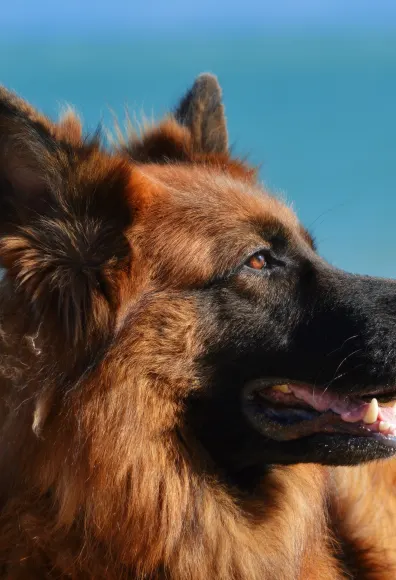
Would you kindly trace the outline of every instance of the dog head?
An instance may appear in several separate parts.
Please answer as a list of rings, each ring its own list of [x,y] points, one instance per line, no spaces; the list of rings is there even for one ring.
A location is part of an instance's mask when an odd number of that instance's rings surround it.
[[[75,119],[56,126],[5,90],[0,96],[0,260],[6,271],[2,293],[3,330],[7,338],[4,353],[3,380],[7,396],[3,416],[27,399],[26,412],[41,440],[31,433],[24,438],[48,463],[56,439],[60,447],[84,454],[86,471],[98,464],[124,478],[132,464],[139,466],[150,449],[164,448],[163,436],[168,438],[167,458],[192,463],[198,473],[224,474],[238,481],[260,475],[271,464],[310,462],[329,464],[352,464],[393,455],[396,445],[396,413],[388,402],[396,396],[396,287],[394,282],[349,274],[332,267],[318,255],[311,237],[288,207],[263,189],[253,168],[230,156],[221,92],[214,77],[202,74],[169,118],[110,153],[83,139]],[[44,471],[49,483],[56,470]]]

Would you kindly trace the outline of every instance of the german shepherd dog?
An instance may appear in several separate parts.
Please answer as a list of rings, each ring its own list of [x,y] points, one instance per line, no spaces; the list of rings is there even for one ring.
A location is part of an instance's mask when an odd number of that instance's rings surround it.
[[[396,285],[393,281],[349,274],[330,266],[317,253],[312,238],[288,207],[260,187],[255,169],[230,154],[220,88],[214,76],[201,74],[175,110],[163,121],[109,150],[96,138],[83,138],[78,119],[71,114],[55,123],[3,88],[0,93],[0,260],[4,272],[0,295],[0,473],[0,578],[10,580],[55,579],[228,580],[396,579],[396,511],[394,455],[396,444],[396,412],[391,403],[396,397]]]

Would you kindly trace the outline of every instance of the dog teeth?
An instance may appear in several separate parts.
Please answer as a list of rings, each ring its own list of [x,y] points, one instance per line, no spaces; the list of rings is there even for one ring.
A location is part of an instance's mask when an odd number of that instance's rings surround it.
[[[385,421],[380,421],[379,426],[379,430],[380,432],[384,432],[389,430],[391,426],[390,423],[389,423]]]
[[[281,385],[276,385],[272,387],[272,390],[278,391],[284,393],[291,393],[291,391],[288,385],[286,384],[279,384]]]
[[[377,420],[378,416],[379,409],[378,402],[376,398],[373,398],[371,401],[363,418],[363,422],[366,424],[371,424],[373,423]]]

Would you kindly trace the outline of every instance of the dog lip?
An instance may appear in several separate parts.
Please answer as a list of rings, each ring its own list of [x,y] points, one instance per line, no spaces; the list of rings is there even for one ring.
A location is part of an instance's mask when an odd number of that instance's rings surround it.
[[[302,381],[295,380],[291,380],[286,378],[262,378],[258,379],[255,379],[246,383],[243,390],[244,396],[247,398],[251,398],[254,394],[261,390],[268,389],[277,385],[288,385],[292,384],[297,385],[307,385],[307,383]]]
[[[375,397],[385,402],[396,400],[396,388],[394,384],[390,386],[383,386],[374,388],[366,389],[358,394],[359,398],[364,400],[369,399]]]
[[[289,378],[280,377],[278,378],[261,378],[252,380],[245,384],[244,391],[244,396],[250,397],[259,390],[264,390],[279,385],[284,385],[309,386],[319,391],[329,388],[322,385],[315,385],[306,381],[292,380]],[[370,401],[374,397],[385,402],[396,401],[396,385],[392,384],[393,385],[385,385],[366,387],[360,391],[348,393],[349,397],[357,398]]]
[[[396,406],[387,407],[379,406],[376,398],[372,398],[370,402],[363,401],[360,395],[354,394],[348,396],[333,392],[328,389],[301,382],[272,378],[255,380],[246,384],[243,394],[244,402],[244,411],[255,427],[265,435],[278,440],[296,439],[316,433],[343,433],[376,438],[381,442],[388,441],[388,446],[396,447]],[[375,392],[381,392],[379,388]]]

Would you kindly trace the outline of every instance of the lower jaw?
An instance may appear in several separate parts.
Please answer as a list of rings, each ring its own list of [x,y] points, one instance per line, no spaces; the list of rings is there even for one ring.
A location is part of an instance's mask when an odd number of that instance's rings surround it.
[[[388,459],[394,455],[395,450],[384,445],[375,440],[343,434],[317,434],[289,441],[277,441],[257,435],[256,439],[251,439],[249,447],[242,446],[237,454],[227,458],[222,454],[216,463],[222,466],[226,475],[226,480],[236,484],[240,488],[244,488],[252,490],[259,489],[263,478],[279,466],[290,466],[298,464],[313,464],[332,467],[341,466],[355,466],[376,460]]]
[[[278,464],[312,463],[333,466],[353,466],[371,461],[385,459],[392,457],[396,451],[394,447],[390,447],[385,443],[373,438],[342,434],[319,433],[290,441],[277,442],[273,441],[274,445],[271,450],[271,457],[268,457],[267,463]]]

